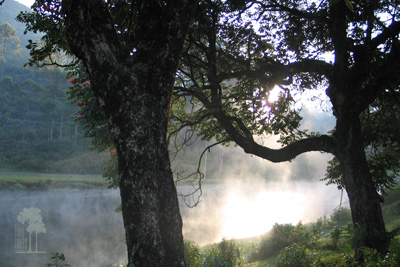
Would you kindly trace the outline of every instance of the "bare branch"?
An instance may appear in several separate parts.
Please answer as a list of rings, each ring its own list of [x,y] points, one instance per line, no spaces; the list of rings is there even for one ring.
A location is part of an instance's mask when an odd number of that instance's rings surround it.
[[[178,182],[184,180],[192,179],[191,183],[197,180],[197,189],[193,184],[193,189],[195,190],[190,193],[186,194],[179,194],[183,199],[186,206],[190,208],[196,207],[200,202],[200,199],[202,195],[202,181],[204,178],[204,173],[201,172],[201,164],[203,157],[207,151],[209,152],[211,148],[217,145],[231,141],[230,139],[226,139],[212,144],[206,147],[201,154],[198,162],[198,166],[196,172],[192,173],[189,175],[185,177],[178,177],[176,182]],[[186,199],[190,197],[191,201],[189,203]],[[198,193],[197,195],[195,194]]]

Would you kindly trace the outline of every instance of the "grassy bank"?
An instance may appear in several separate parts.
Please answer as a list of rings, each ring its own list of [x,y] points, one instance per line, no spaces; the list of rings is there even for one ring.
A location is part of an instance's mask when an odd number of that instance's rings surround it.
[[[83,175],[61,174],[51,174],[15,172],[0,172],[0,190],[39,190],[62,189],[60,188],[69,189],[78,189],[101,188],[105,188],[108,186],[108,182],[100,175]]]

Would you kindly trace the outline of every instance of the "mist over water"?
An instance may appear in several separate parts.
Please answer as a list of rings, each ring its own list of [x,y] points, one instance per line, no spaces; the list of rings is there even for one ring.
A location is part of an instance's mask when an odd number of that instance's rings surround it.
[[[98,266],[110,264],[118,265],[126,262],[126,252],[124,232],[121,213],[114,212],[120,203],[120,197],[117,190],[71,190],[49,191],[16,191],[12,192],[2,190],[0,196],[0,266],[5,267],[38,267],[50,262],[51,253],[59,252],[65,254],[67,263],[74,267],[85,266]],[[29,249],[29,234],[27,230],[29,223],[22,224],[16,219],[24,209],[35,208],[39,209],[46,232],[37,234],[37,251],[35,233],[31,234],[31,251],[40,253],[26,253]],[[17,232],[18,227],[25,229],[25,233]]]
[[[261,235],[269,231],[275,223],[287,223],[296,224],[301,221],[305,223],[314,221],[324,216],[329,216],[340,203],[341,192],[337,190],[336,186],[327,186],[321,182],[302,182],[288,183],[262,182],[236,182],[220,185],[204,185],[200,203],[194,208],[180,207],[184,224],[183,231],[185,239],[193,240],[200,245],[221,241],[222,238],[243,238]],[[184,194],[190,191],[191,187],[181,187],[177,190]],[[343,199],[344,205],[346,205],[346,199]]]
[[[27,191],[1,192],[0,201],[0,267],[43,266],[48,263],[52,253],[59,252],[65,254],[68,263],[74,266],[97,267],[110,264],[117,266],[126,263],[126,250],[122,214],[114,211],[120,204],[119,190],[61,190],[59,191]],[[281,183],[256,181],[252,182],[231,181],[225,183],[203,186],[201,201],[195,208],[188,208],[180,198],[181,212],[184,224],[183,230],[184,238],[194,241],[201,245],[220,241],[223,237],[230,238],[243,238],[262,234],[270,230],[274,223],[288,223],[297,224],[301,219],[304,223],[315,220],[325,215],[329,216],[339,204],[340,193],[335,186],[325,186],[324,183],[306,182]],[[25,247],[18,250],[16,244],[17,235],[15,227],[22,224],[16,219],[22,211],[32,207],[40,209],[43,222],[46,232],[37,234],[37,251],[42,253],[27,253],[30,234],[25,230],[24,237]],[[178,186],[178,192],[183,193],[191,192],[192,186]],[[31,234],[32,252],[36,250],[35,232]]]

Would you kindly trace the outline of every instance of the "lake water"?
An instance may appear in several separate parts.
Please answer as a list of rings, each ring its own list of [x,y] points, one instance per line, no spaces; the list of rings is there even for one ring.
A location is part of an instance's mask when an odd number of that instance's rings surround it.
[[[65,254],[67,263],[74,267],[97,267],[110,264],[115,265],[126,264],[126,252],[122,214],[114,211],[121,203],[118,190],[60,190],[56,191],[7,192],[3,190],[0,195],[0,267],[43,266],[48,263],[52,253],[59,252]],[[183,232],[186,239],[192,240],[201,245],[219,241],[224,237],[242,237],[260,234],[269,230],[274,223],[294,223],[311,221],[325,215],[329,216],[340,201],[340,192],[333,186],[328,187],[321,183],[293,183],[289,184],[269,183],[237,183],[231,182],[227,185],[209,185],[203,186],[201,201],[195,208],[188,208],[181,199],[181,211],[184,224]],[[189,186],[180,186],[177,191],[186,195],[193,189]],[[189,197],[186,202],[195,203]]]

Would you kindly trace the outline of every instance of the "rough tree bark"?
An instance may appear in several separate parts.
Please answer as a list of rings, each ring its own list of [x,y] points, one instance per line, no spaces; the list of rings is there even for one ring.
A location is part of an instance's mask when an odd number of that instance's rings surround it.
[[[389,242],[384,223],[380,204],[382,199],[380,195],[377,193],[368,167],[363,145],[360,124],[358,117],[352,119],[348,117],[337,120],[337,125],[334,137],[338,152],[336,155],[339,160],[343,177],[343,181],[350,203],[353,225],[356,231],[355,241],[355,256],[356,260],[361,261],[363,257],[362,247],[366,247],[373,248],[382,253],[387,253]]]
[[[371,80],[368,86],[364,85],[369,76],[374,77],[368,71],[366,67],[372,60],[368,52],[371,48],[366,43],[362,58],[365,62],[357,62],[350,73],[349,46],[347,39],[347,26],[346,13],[350,12],[343,1],[331,6],[331,21],[330,30],[335,50],[334,74],[330,80],[331,83],[327,93],[331,100],[336,118],[336,127],[333,137],[336,148],[336,155],[339,160],[344,185],[349,198],[353,224],[356,231],[355,241],[355,259],[362,262],[363,256],[362,247],[373,248],[384,254],[388,251],[390,241],[386,231],[380,204],[382,199],[376,190],[366,159],[359,116],[378,95],[384,89],[383,84],[375,84]]]
[[[135,26],[135,36],[136,46],[134,51],[123,51],[106,4],[102,1],[67,1],[63,1],[67,39],[73,53],[83,61],[91,79],[92,88],[99,104],[109,121],[114,142],[118,153],[122,207],[128,254],[128,266],[185,266],[183,253],[182,221],[180,216],[177,196],[170,167],[166,137],[169,109],[176,70],[179,56],[190,20],[196,4],[196,0],[166,1],[136,1],[137,22]]]

